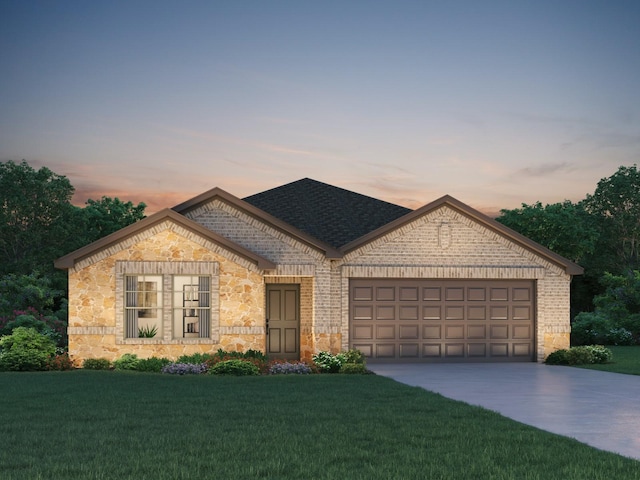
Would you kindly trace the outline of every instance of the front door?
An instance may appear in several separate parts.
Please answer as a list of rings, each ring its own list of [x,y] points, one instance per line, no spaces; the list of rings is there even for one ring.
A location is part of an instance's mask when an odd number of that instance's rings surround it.
[[[299,285],[291,284],[267,284],[267,296],[266,307],[267,355],[272,359],[300,360],[300,350]]]

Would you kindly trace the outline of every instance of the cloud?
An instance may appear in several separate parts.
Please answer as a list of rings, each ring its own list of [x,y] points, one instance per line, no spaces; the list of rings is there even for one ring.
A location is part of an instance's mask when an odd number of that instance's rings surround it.
[[[539,164],[541,165],[527,167],[517,170],[510,175],[511,178],[532,177],[545,177],[558,174],[559,173],[570,173],[576,170],[576,167],[569,162],[561,162],[557,163],[553,163]]]

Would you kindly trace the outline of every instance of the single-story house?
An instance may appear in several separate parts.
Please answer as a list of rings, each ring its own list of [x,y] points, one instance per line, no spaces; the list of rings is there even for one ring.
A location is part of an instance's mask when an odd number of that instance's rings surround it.
[[[309,360],[315,352],[360,349],[370,361],[423,362],[454,361],[542,361],[550,352],[570,346],[570,281],[584,269],[448,195],[412,210],[317,181],[304,179],[241,199],[216,187],[170,209],[163,210],[56,260],[55,267],[69,270],[69,355],[75,360],[104,357],[113,360],[126,353],[173,358],[198,352],[261,350],[273,358]]]

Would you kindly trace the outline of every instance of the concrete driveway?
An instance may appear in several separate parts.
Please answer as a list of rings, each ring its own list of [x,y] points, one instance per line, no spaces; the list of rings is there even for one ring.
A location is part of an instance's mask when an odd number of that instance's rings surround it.
[[[577,368],[530,363],[510,363],[468,364],[447,363],[443,364],[368,364],[367,367],[375,373],[409,385],[421,387],[449,398],[480,406],[523,423],[554,433],[574,438],[591,446],[640,460],[640,376],[626,375],[588,370]]]

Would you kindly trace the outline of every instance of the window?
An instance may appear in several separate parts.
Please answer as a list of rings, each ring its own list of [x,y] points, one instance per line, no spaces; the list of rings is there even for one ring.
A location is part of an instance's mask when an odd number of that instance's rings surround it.
[[[210,308],[211,304],[210,297],[211,294],[210,289],[211,282],[209,276],[173,276],[173,338],[205,338],[209,336],[210,326]]]
[[[163,322],[162,309],[162,276],[128,275],[125,278],[125,304],[126,334],[127,338],[136,338],[144,336],[144,332],[155,332],[155,336],[162,337],[162,326]]]
[[[219,279],[217,262],[152,262],[118,261],[116,265],[116,342],[129,344],[144,343],[211,343],[219,340]]]

